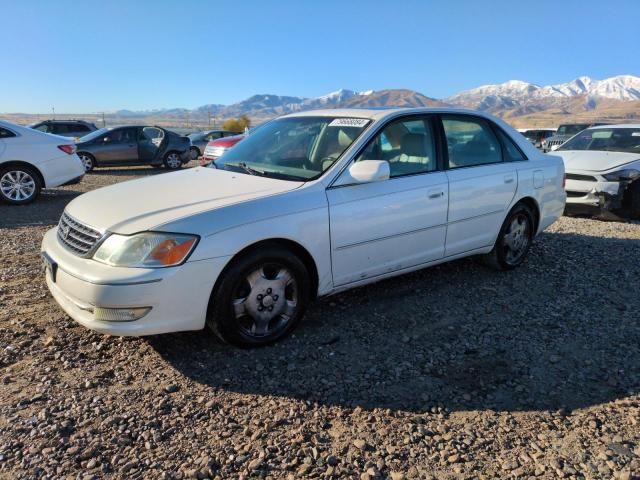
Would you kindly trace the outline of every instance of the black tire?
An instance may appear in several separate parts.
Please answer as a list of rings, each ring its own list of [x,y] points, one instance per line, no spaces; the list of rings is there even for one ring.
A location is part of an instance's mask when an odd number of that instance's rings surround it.
[[[275,246],[269,246],[248,253],[233,261],[231,265],[225,269],[212,294],[209,304],[207,319],[207,324],[221,340],[242,348],[253,348],[269,345],[287,336],[301,320],[311,297],[309,274],[303,262],[288,250]],[[267,322],[265,332],[258,332],[258,323],[266,323],[251,316],[252,309],[255,315],[274,315]],[[275,275],[284,271],[290,275],[291,282],[281,289],[277,282],[286,282],[283,275]],[[265,274],[254,278],[254,287],[250,286],[249,279],[258,272]],[[275,308],[281,313],[269,313]],[[245,310],[238,315],[235,310]],[[239,302],[243,307],[238,308]],[[295,302],[295,307],[290,306]]]
[[[190,157],[189,155],[190,160],[197,160],[201,155],[201,153],[198,147],[193,146],[191,147],[190,148]]]
[[[94,169],[96,165],[96,161],[94,156],[86,152],[79,152],[78,155],[82,162],[86,173],[90,172]]]
[[[483,257],[484,263],[493,268],[499,270],[513,270],[522,264],[527,255],[533,241],[535,235],[534,226],[534,215],[530,208],[522,203],[520,203],[513,207],[507,216],[501,228],[494,247],[491,252]],[[513,230],[514,220],[519,225],[523,225],[525,229],[521,230],[519,226]]]
[[[631,184],[628,188],[629,204],[629,218],[636,220],[640,220],[640,180],[636,180],[635,182]]]
[[[163,160],[164,167],[168,170],[177,170],[181,168],[183,164],[179,152],[171,151],[166,153]]]
[[[43,186],[38,172],[33,168],[27,166],[19,165],[17,166],[0,166],[0,199],[11,205],[24,205],[35,201],[38,197]],[[16,187],[20,184],[19,191]]]

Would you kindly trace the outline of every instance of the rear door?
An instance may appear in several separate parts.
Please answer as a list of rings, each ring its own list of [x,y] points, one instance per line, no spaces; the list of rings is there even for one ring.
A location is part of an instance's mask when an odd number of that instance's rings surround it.
[[[162,153],[162,150],[165,143],[165,133],[161,128],[155,127],[145,127],[141,129],[138,138],[138,154],[140,163],[154,163]]]
[[[449,205],[445,255],[451,256],[491,245],[494,241],[504,219],[506,211],[514,197],[518,182],[515,163],[511,161],[503,161],[504,154],[502,144],[497,135],[496,128],[486,119],[470,115],[440,115],[447,146],[447,175],[449,182]]]

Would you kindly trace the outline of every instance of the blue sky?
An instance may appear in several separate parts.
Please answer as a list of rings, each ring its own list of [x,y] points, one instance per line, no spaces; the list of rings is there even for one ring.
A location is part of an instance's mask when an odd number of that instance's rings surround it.
[[[0,111],[7,112],[57,112],[87,112],[174,107],[192,108],[208,103],[229,104],[259,93],[312,97],[342,88],[360,90],[409,87],[437,99],[483,84],[519,79],[541,84],[562,83],[584,74],[598,79],[620,74],[640,74],[640,25],[640,0],[605,0],[520,1],[458,0],[435,1],[285,0],[280,1],[98,0],[5,1],[0,8],[0,41],[3,47],[0,71]]]

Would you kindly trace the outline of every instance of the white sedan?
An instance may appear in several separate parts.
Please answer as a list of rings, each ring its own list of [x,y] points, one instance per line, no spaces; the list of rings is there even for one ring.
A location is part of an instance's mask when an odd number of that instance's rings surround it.
[[[82,163],[76,153],[76,148],[69,138],[49,134],[0,120],[0,199],[10,204],[17,205],[25,204],[33,201],[37,198],[42,188],[51,188],[67,184],[79,182],[85,173]]]
[[[640,124],[621,124],[592,127],[583,131],[573,137],[554,152],[564,160],[566,171],[567,212],[593,214],[609,217],[613,215],[635,218],[640,218]]]
[[[122,183],[86,193],[68,204],[58,226],[46,233],[42,246],[47,284],[58,303],[77,322],[100,333],[120,335],[146,335],[210,327],[223,340],[243,347],[262,346],[284,337],[300,321],[309,302],[315,298],[462,257],[483,254],[492,265],[508,271],[522,263],[535,236],[559,218],[565,206],[564,171],[561,159],[539,153],[525,138],[503,122],[482,113],[450,109],[346,110],[309,111],[286,116],[265,124],[210,166]]]

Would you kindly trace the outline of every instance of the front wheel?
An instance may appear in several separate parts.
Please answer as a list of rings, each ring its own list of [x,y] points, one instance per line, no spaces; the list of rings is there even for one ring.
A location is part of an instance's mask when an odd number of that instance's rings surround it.
[[[502,226],[494,247],[492,251],[485,256],[485,262],[490,266],[499,270],[511,270],[522,264],[532,244],[534,233],[534,228],[533,215],[530,209],[524,204],[519,204],[514,207],[505,220]]]
[[[273,246],[249,253],[236,261],[224,274],[210,301],[207,323],[212,330],[224,341],[243,348],[259,347],[273,343],[289,334],[302,317],[310,298],[310,293],[307,268],[300,259],[285,249]]]
[[[38,176],[33,169],[25,166],[9,166],[11,167],[0,168],[0,198],[6,202],[13,205],[22,205],[33,202],[38,196],[42,187]]]
[[[176,170],[182,168],[182,161],[179,154],[176,152],[170,152],[165,155],[164,160],[164,165],[166,169],[172,170]]]
[[[190,159],[192,160],[196,160],[201,156],[198,147],[191,147],[190,150]]]

